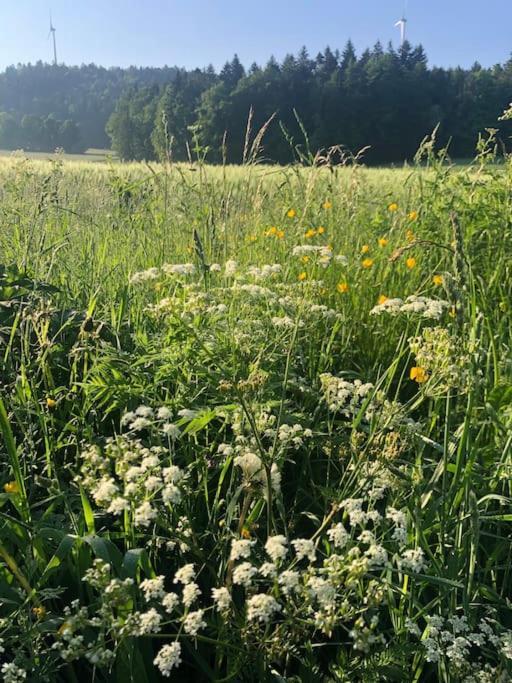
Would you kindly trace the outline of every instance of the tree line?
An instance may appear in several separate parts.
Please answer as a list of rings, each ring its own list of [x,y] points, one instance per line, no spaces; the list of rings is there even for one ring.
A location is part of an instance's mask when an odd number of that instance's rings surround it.
[[[327,48],[312,59],[304,47],[297,55],[287,55],[280,63],[272,57],[265,66],[253,64],[247,71],[236,56],[217,73],[213,68],[188,70],[166,67],[162,69],[104,69],[94,66],[71,67],[42,65],[14,67],[0,75],[0,109],[14,117],[22,129],[23,115],[52,116],[77,123],[84,146],[105,146],[107,134],[112,148],[124,160],[172,159],[180,162],[200,153],[212,162],[241,163],[247,150],[246,132],[249,112],[252,135],[268,122],[262,144],[262,157],[283,164],[338,144],[355,153],[364,148],[367,163],[400,162],[413,157],[422,139],[438,126],[438,141],[448,145],[452,158],[472,157],[480,131],[496,127],[504,148],[509,146],[512,123],[498,120],[512,96],[512,60],[485,69],[476,62],[470,69],[429,67],[424,49],[406,42],[399,50],[378,44],[358,55],[350,40],[341,52]]]
[[[0,110],[3,114],[0,135],[0,147],[11,149],[25,148],[51,152],[55,149],[54,120],[60,122],[57,129],[69,120],[77,127],[78,139],[73,149],[68,150],[70,124],[66,125],[64,134],[59,136],[57,146],[73,152],[77,147],[110,148],[110,139],[106,131],[106,124],[120,97],[131,87],[156,86],[163,89],[174,77],[177,70],[173,67],[149,68],[105,68],[91,64],[78,66],[54,65],[38,62],[34,64],[11,66],[0,74]]]

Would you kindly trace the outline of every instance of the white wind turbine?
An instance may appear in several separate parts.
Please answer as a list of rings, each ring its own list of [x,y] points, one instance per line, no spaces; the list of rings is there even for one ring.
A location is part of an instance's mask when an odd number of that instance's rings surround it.
[[[56,35],[55,37],[56,30],[52,23],[52,18],[50,12],[50,29],[48,35],[48,40],[50,37],[50,35],[52,35],[53,41],[54,63],[54,65],[57,65],[57,58],[56,39]]]
[[[400,45],[402,48],[404,44],[406,39],[406,28],[407,20],[404,15],[400,20],[395,23],[395,27],[399,27],[400,29]]]

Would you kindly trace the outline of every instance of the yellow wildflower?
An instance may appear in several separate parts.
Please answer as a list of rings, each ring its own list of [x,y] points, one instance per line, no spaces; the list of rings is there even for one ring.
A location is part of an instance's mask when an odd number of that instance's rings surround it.
[[[415,381],[420,384],[426,382],[428,379],[428,375],[427,371],[423,368],[419,366],[413,366],[410,371],[410,379]]]
[[[298,275],[298,279],[299,281],[303,281],[307,279],[307,273],[304,271]]]
[[[323,209],[328,210],[332,208],[332,204],[331,201],[327,200],[323,203]]]
[[[389,298],[385,295],[380,295],[378,299],[378,304],[381,305],[387,302]]]
[[[410,257],[406,259],[406,265],[408,269],[412,270],[416,265],[416,260],[414,257]]]
[[[345,293],[348,292],[349,288],[349,287],[348,283],[344,282],[340,282],[337,286],[337,290],[341,293]]]
[[[250,539],[251,535],[249,530],[248,528],[244,526],[241,531],[241,537],[244,539]]]
[[[305,264],[309,262],[310,258],[309,256],[305,255],[301,258],[301,260]]]
[[[319,226],[317,229],[317,234],[323,234],[325,232],[325,228],[323,226]]]
[[[370,246],[368,244],[364,244],[361,249],[361,253],[364,254],[368,253],[370,250]]]
[[[443,284],[444,280],[442,275],[436,274],[435,274],[432,279],[434,285],[439,286]]]
[[[396,212],[398,209],[399,208],[397,203],[395,202],[393,202],[388,205],[388,211],[392,212]]]
[[[56,400],[50,397],[47,397],[46,399],[46,403],[48,408],[51,409],[55,408],[57,404]]]
[[[296,211],[292,208],[288,210],[286,215],[287,215],[288,218],[294,218],[296,215]]]
[[[316,234],[316,230],[312,229],[308,229],[305,234],[305,238],[308,239],[309,239],[315,236]]]
[[[12,481],[5,484],[4,485],[4,489],[5,493],[10,494],[14,494],[19,493],[20,490],[18,485],[16,481]]]
[[[32,611],[34,615],[35,615],[38,620],[43,619],[46,614],[46,610],[44,606],[39,606],[32,608]]]
[[[408,218],[410,221],[414,221],[417,220],[418,216],[418,212],[415,210],[413,210],[408,213]]]
[[[68,621],[67,623],[66,621],[62,623],[57,632],[60,636],[67,632],[72,632],[72,626]]]
[[[277,230],[277,232],[275,234],[278,239],[283,239],[285,235],[285,232],[282,230]]]
[[[378,243],[381,248],[384,248],[388,243],[388,239],[383,237],[382,237],[378,239]]]
[[[374,263],[374,260],[370,258],[367,258],[362,261],[362,267],[367,269],[372,267]]]
[[[408,229],[406,232],[406,238],[408,242],[412,242],[415,240],[415,236],[412,230]]]

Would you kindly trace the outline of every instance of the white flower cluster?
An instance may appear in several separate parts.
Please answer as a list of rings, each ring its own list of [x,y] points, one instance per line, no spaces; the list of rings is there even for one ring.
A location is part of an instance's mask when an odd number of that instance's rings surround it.
[[[171,421],[172,417],[172,412],[167,406],[162,406],[155,411],[149,406],[142,405],[137,407],[135,411],[125,412],[121,420],[121,425],[126,427],[130,430],[136,432],[144,430],[154,426],[172,439],[177,439],[180,435],[180,429]],[[179,411],[177,417],[182,417]]]
[[[257,280],[267,279],[272,277],[282,272],[282,268],[281,264],[266,264],[260,267],[254,265],[250,266],[247,270],[247,276],[252,277]]]
[[[186,263],[184,264],[164,264],[161,268],[153,267],[146,270],[137,272],[131,275],[128,282],[135,285],[155,280],[164,275],[170,276],[173,275],[193,275],[197,271],[193,263]]]
[[[161,447],[146,448],[139,440],[124,436],[107,439],[106,447],[102,450],[97,446],[90,446],[81,452],[82,467],[76,481],[86,492],[90,493],[96,505],[111,514],[118,516],[127,511],[132,513],[135,527],[147,527],[157,516],[159,509],[165,509],[171,505],[179,505],[182,499],[185,474],[179,467],[170,463],[170,453]]]
[[[405,301],[399,298],[390,298],[382,303],[378,304],[371,309],[370,315],[380,315],[384,313],[394,316],[401,314],[417,314],[424,318],[439,320],[443,314],[450,306],[449,302],[444,300],[434,299],[421,296],[409,296]]]
[[[156,280],[160,274],[159,268],[153,267],[146,270],[137,272],[132,275],[129,280],[130,284],[135,284],[135,285],[150,281]]]
[[[374,388],[374,385],[370,383],[363,383],[360,379],[353,382],[336,377],[329,373],[324,373],[320,375],[321,386],[325,400],[331,412],[339,412],[347,417],[351,417],[358,414],[362,406]]]
[[[186,263],[184,264],[164,264],[162,267],[162,272],[166,275],[194,275],[196,272],[196,267],[191,263]]]
[[[410,633],[421,639],[421,646],[425,653],[425,658],[428,662],[437,663],[443,660],[451,672],[466,683],[476,683],[482,681],[494,681],[502,679],[496,678],[497,670],[489,664],[489,653],[494,651],[498,660],[500,656],[507,660],[512,660],[512,631],[505,629],[492,617],[485,616],[471,629],[467,616],[454,614],[447,618],[435,615],[428,616],[425,634],[416,624],[409,622],[406,626]]]

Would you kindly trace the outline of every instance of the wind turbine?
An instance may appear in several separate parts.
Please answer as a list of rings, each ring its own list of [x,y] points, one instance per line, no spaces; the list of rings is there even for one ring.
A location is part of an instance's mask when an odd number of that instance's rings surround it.
[[[52,23],[52,18],[50,12],[50,27],[48,35],[48,40],[50,37],[50,35],[52,35],[53,41],[54,63],[55,67],[57,64],[57,58],[56,39],[56,35],[55,37],[56,30]]]
[[[400,29],[400,47],[403,47],[404,44],[406,39],[406,28],[407,20],[404,15],[403,15],[401,19],[395,23],[395,27],[399,27]]]

